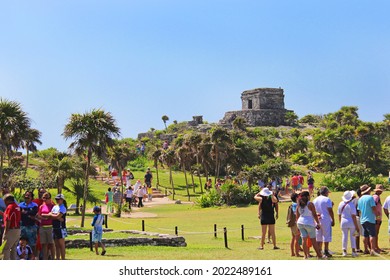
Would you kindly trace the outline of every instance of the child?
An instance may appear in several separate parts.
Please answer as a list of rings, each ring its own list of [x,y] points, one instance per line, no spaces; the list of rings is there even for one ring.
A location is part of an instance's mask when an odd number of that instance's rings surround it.
[[[34,260],[34,256],[31,248],[27,243],[28,239],[26,237],[22,236],[21,238],[20,236],[19,244],[17,247],[17,259],[20,260]]]
[[[294,192],[291,196],[292,203],[289,207],[287,213],[287,220],[286,222],[288,226],[291,229],[292,237],[290,245],[291,251],[291,256],[302,257],[299,253],[300,249],[299,243],[300,233],[297,226],[296,222],[296,218],[297,200],[298,194]]]
[[[98,248],[100,242],[101,248],[102,246],[102,251],[101,255],[105,255],[106,252],[104,244],[102,242],[103,226],[104,222],[104,218],[102,214],[101,213],[101,209],[98,205],[93,208],[93,211],[95,215],[92,222],[93,229],[92,234],[92,240],[95,244],[95,251],[97,255],[99,255]]]

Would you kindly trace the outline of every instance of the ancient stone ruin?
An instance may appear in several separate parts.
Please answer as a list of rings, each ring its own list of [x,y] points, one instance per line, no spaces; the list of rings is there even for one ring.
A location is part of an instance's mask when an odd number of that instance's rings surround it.
[[[241,94],[242,104],[242,110],[226,112],[224,118],[220,120],[219,124],[226,127],[231,127],[234,120],[238,117],[245,119],[248,126],[256,127],[257,126],[276,126],[285,125],[285,113],[291,110],[285,109],[284,100],[284,90],[280,88],[259,88],[245,91]]]

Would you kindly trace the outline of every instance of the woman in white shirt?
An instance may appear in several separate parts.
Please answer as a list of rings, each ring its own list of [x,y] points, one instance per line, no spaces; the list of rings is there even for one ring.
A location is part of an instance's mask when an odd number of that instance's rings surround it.
[[[356,252],[356,243],[355,234],[359,235],[359,226],[356,217],[357,213],[356,208],[353,202],[355,195],[355,191],[345,191],[342,197],[342,201],[340,203],[338,207],[338,212],[340,225],[342,232],[342,244],[343,256],[347,256],[348,235],[351,242],[352,253],[352,257],[357,257],[358,255]]]

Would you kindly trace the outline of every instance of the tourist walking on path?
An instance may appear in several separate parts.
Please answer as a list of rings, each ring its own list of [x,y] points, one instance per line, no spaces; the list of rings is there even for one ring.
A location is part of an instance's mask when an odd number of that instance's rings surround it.
[[[369,253],[372,255],[377,255],[379,252],[376,247],[376,239],[377,237],[375,225],[376,225],[376,206],[374,198],[370,194],[371,189],[368,185],[364,185],[360,187],[361,192],[361,196],[358,202],[358,209],[360,212],[360,222],[362,225],[364,231],[364,235],[365,243],[369,245],[370,249],[370,252],[366,251],[365,253]]]
[[[316,238],[318,245],[319,249],[322,250],[322,244],[324,244],[324,254],[328,257],[332,256],[329,251],[329,244],[332,240],[332,228],[335,224],[333,209],[333,203],[328,196],[330,192],[326,186],[321,187],[319,192],[319,196],[315,199],[313,201],[320,223],[320,228],[316,230]]]
[[[114,193],[112,191],[110,187],[109,186],[108,190],[105,195],[105,199],[107,207],[106,209],[106,213],[113,213],[113,195]]]
[[[138,208],[145,206],[143,204],[143,199],[147,192],[146,191],[146,186],[140,186],[138,189],[136,194],[138,199],[138,206],[137,204]]]
[[[6,242],[4,246],[3,253],[3,260],[17,260],[17,253],[16,249],[18,244],[21,232],[20,228],[21,214],[20,207],[16,203],[13,194],[6,194],[3,199],[7,207],[3,215],[4,219],[4,226],[3,243]]]
[[[315,181],[313,177],[311,172],[309,172],[308,175],[307,184],[308,182],[308,190],[310,194],[310,198],[311,197],[315,196],[313,195],[314,191],[314,185]]]
[[[343,256],[347,256],[348,235],[351,243],[352,253],[352,257],[357,257],[356,246],[355,231],[359,236],[359,226],[356,219],[356,215],[357,213],[355,205],[353,203],[355,192],[353,191],[345,191],[342,197],[342,201],[340,203],[338,207],[338,212],[340,225],[342,232],[342,244]]]
[[[327,256],[322,254],[320,249],[316,241],[316,230],[320,229],[321,226],[319,220],[314,204],[310,202],[310,195],[308,191],[304,191],[299,195],[298,200],[298,204],[296,213],[297,221],[297,225],[301,235],[302,239],[302,243],[304,254],[304,258],[307,259],[311,257],[307,243],[309,237],[311,242],[316,253],[318,259],[327,258]]]
[[[101,255],[105,255],[106,251],[105,246],[102,242],[102,238],[104,221],[104,217],[101,213],[101,209],[98,205],[93,208],[93,213],[95,214],[91,225],[93,226],[92,237],[92,242],[94,242],[95,249],[96,255],[99,255],[99,251],[98,249],[100,244],[102,251]]]
[[[278,218],[278,202],[277,198],[273,195],[272,191],[267,187],[264,187],[259,193],[255,195],[254,199],[259,202],[258,209],[258,217],[260,220],[262,230],[261,243],[259,248],[260,250],[264,249],[265,239],[267,235],[267,228],[272,239],[274,249],[279,249],[276,244],[275,223]]]

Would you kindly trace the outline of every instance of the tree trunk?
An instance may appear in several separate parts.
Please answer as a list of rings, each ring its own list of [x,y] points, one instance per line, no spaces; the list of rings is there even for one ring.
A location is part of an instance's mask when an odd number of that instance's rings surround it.
[[[174,201],[175,197],[175,192],[173,179],[172,174],[172,170],[170,165],[169,167],[170,174],[170,178],[172,189],[172,198]]]
[[[160,183],[159,182],[159,176],[158,165],[158,161],[155,161],[156,175],[156,188],[157,190]]]
[[[184,173],[186,185],[186,189],[188,198],[188,201],[190,201],[190,195],[189,191],[188,180],[186,170],[184,166],[185,165],[182,165],[182,169]]]
[[[192,170],[191,171],[191,177],[193,189],[193,193],[195,193],[196,189],[195,191],[195,185],[194,178]]]
[[[203,194],[203,188],[202,181],[200,173],[200,171],[198,168],[198,175],[200,186],[201,193]]]
[[[85,175],[85,182],[83,194],[83,206],[81,210],[82,210],[81,226],[82,228],[84,227],[85,217],[86,207],[88,192],[89,176],[89,172],[91,160],[92,152],[90,147],[88,150],[87,161],[87,163]]]
[[[27,171],[29,163],[29,150],[27,147],[26,152],[26,171]]]
[[[120,167],[118,163],[117,162],[118,172],[120,176],[121,188],[121,193],[120,202],[118,208],[119,208],[118,211],[118,217],[121,217],[122,204],[123,198],[124,189],[123,180],[122,171],[123,171],[121,167]]]

